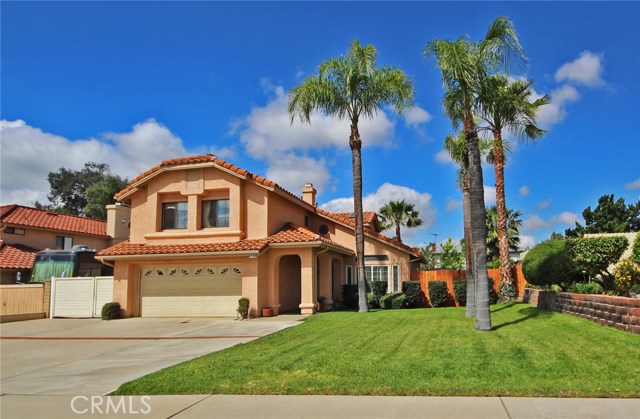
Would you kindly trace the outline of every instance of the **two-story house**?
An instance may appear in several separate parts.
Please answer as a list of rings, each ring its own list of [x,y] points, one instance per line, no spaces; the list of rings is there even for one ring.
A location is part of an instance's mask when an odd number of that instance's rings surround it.
[[[128,237],[129,209],[122,205],[113,205],[108,207],[108,215],[110,222],[78,216],[59,213],[15,204],[0,206],[0,258],[1,284],[7,284],[16,283],[18,277],[24,282],[28,283],[36,252],[46,249],[70,250],[74,245],[85,245],[92,249],[102,250]]]
[[[234,316],[241,296],[249,297],[252,314],[258,315],[263,307],[273,307],[276,312],[315,313],[319,296],[324,296],[329,307],[341,296],[342,284],[355,283],[355,223],[349,214],[336,214],[319,209],[315,201],[316,190],[308,183],[299,198],[273,182],[210,155],[203,155],[167,160],[134,178],[129,186],[116,195],[117,201],[131,206],[130,239],[100,252],[97,256],[102,262],[114,266],[114,300],[119,302],[128,316]],[[401,285],[419,265],[420,253],[414,249],[380,234],[376,214],[367,212],[365,233],[366,275],[368,279],[388,282],[389,291],[401,290]]]

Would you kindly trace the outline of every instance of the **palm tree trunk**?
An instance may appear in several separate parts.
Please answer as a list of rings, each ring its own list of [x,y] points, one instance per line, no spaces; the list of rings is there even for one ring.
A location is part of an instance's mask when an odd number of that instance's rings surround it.
[[[470,191],[471,227],[471,235],[474,265],[476,272],[476,330],[483,331],[488,331],[492,329],[490,312],[489,299],[487,269],[486,240],[486,217],[484,199],[483,177],[478,137],[472,115],[465,115],[464,131],[468,146]]]
[[[351,126],[351,133],[349,143],[352,153],[353,186],[354,192],[354,213],[355,219],[356,259],[358,278],[359,312],[368,312],[367,296],[364,259],[364,230],[362,200],[362,173],[361,152],[362,142],[359,135],[358,124],[357,119],[353,119]]]
[[[466,273],[466,317],[474,317],[476,313],[475,293],[476,287],[476,276],[474,270],[472,254],[472,247],[470,221],[470,207],[469,184],[468,174],[465,174],[462,181],[463,199],[464,236],[465,241]]]
[[[401,229],[400,224],[396,222],[396,235],[395,239],[399,242],[401,242]]]
[[[493,152],[494,156],[496,195],[497,219],[497,227],[498,243],[500,263],[500,296],[502,301],[510,301],[514,296],[512,290],[514,289],[510,271],[509,240],[507,225],[507,212],[505,188],[504,175],[504,152],[502,136],[500,130],[494,131],[494,148]]]

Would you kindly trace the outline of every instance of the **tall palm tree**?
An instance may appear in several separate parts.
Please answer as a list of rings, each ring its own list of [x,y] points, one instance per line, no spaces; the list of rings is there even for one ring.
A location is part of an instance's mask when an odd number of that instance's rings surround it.
[[[492,206],[486,209],[487,237],[487,254],[488,260],[492,261],[501,260],[502,256],[500,252],[498,225],[497,206]],[[520,242],[519,229],[522,225],[521,212],[507,209],[507,225],[508,247],[508,251],[518,251]]]
[[[492,330],[489,304],[488,281],[486,267],[486,233],[483,179],[478,135],[474,118],[475,99],[478,94],[480,83],[491,73],[501,68],[507,69],[511,58],[515,57],[524,61],[522,49],[512,24],[507,18],[498,17],[493,22],[483,40],[475,42],[463,37],[453,41],[438,39],[431,41],[425,47],[425,55],[434,57],[440,69],[444,88],[443,108],[456,127],[462,122],[464,135],[468,146],[469,166],[471,229],[471,244],[473,253],[472,257],[476,271],[476,329],[482,331]]]
[[[531,87],[533,80],[520,80],[510,81],[505,75],[494,75],[483,80],[477,98],[477,112],[479,117],[485,125],[482,129],[490,132],[493,137],[493,152],[489,160],[494,165],[495,173],[498,242],[499,246],[501,299],[508,300],[515,298],[516,294],[511,274],[509,253],[508,216],[506,201],[504,173],[505,155],[509,148],[509,144],[503,137],[503,132],[507,131],[518,138],[533,141],[544,135],[544,131],[537,127],[535,123],[537,111],[540,107],[549,103],[549,99],[545,96],[536,100],[532,100],[533,91]]]
[[[419,211],[416,210],[414,204],[408,203],[403,199],[389,202],[378,211],[382,219],[382,229],[385,230],[395,227],[395,239],[401,243],[401,227],[406,227],[411,228],[420,226],[423,222],[419,215]]]
[[[320,110],[327,114],[350,122],[350,130],[349,143],[352,153],[356,250],[359,297],[359,312],[368,312],[364,267],[364,236],[362,198],[362,171],[361,154],[362,142],[358,125],[360,118],[373,118],[383,106],[390,104],[400,113],[413,106],[414,93],[412,80],[403,72],[392,66],[376,67],[377,49],[372,45],[362,46],[358,41],[353,40],[346,55],[324,61],[319,65],[318,74],[311,75],[298,86],[292,88],[289,94],[288,110],[292,123],[297,115],[301,121],[310,123],[310,115],[313,110]]]

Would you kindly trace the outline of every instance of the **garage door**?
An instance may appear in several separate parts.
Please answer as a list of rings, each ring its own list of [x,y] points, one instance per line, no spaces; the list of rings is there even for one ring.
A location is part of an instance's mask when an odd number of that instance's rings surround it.
[[[211,266],[181,266],[167,267],[153,266],[143,268],[141,274],[141,310],[142,316],[235,316],[238,304],[238,300],[242,295],[242,275],[240,266],[226,265],[213,265]]]

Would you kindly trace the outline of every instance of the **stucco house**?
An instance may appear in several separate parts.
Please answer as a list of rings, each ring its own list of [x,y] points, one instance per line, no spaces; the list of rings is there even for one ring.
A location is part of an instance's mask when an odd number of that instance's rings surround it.
[[[85,245],[92,249],[101,250],[127,238],[128,234],[129,210],[126,206],[108,206],[108,215],[111,219],[110,223],[105,221],[72,215],[58,213],[25,206],[13,204],[0,206],[0,260],[1,284],[10,284],[15,283],[19,273],[22,282],[29,282],[30,273],[37,252],[46,249],[69,250],[75,245]]]
[[[316,206],[316,191],[310,183],[305,185],[300,198],[269,180],[242,169],[209,154],[167,160],[134,178],[129,186],[115,195],[118,201],[131,207],[130,239],[98,253],[97,259],[114,266],[114,300],[119,302],[128,316],[235,316],[240,296],[249,297],[252,315],[260,315],[262,308],[271,307],[277,312],[315,313],[319,296],[326,297],[325,306],[331,307],[341,296],[343,284],[356,283],[354,221],[350,214],[330,213]],[[365,261],[367,279],[388,282],[388,290],[401,290],[401,281],[410,279],[411,271],[419,268],[420,252],[381,234],[375,213],[367,213],[365,223]]]

